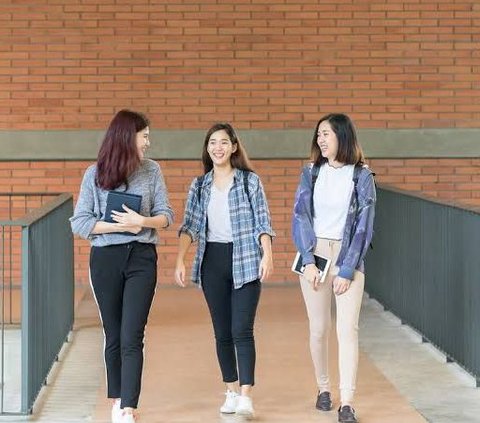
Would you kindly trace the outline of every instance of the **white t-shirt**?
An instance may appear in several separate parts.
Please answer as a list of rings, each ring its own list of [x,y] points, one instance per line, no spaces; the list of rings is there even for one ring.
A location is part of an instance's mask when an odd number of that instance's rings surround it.
[[[318,177],[314,188],[313,201],[315,213],[314,222],[314,230],[317,238],[324,238],[338,240],[342,239],[352,193],[354,186],[353,179],[354,165],[345,165],[339,168],[332,167],[328,163],[324,163],[320,168]]]
[[[212,182],[211,194],[207,210],[208,223],[207,238],[207,242],[222,242],[224,243],[233,242],[232,230],[231,225],[229,208],[228,195],[233,183],[233,181],[223,190],[219,190]]]

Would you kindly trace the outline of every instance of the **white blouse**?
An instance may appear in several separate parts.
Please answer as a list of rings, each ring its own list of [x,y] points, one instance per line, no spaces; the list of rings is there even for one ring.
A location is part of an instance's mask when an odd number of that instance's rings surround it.
[[[228,197],[233,181],[224,190],[220,190],[212,183],[210,199],[207,210],[208,225],[207,238],[207,242],[222,242],[224,243],[233,242],[233,238],[230,217]]]
[[[314,223],[314,229],[317,238],[324,238],[338,240],[342,239],[352,193],[354,186],[353,179],[354,165],[345,165],[337,169],[325,162],[320,168],[318,177],[314,188],[313,203],[315,212]]]

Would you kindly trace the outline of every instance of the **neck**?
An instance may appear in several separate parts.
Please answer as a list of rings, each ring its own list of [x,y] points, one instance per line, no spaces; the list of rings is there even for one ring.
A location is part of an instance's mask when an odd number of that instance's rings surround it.
[[[228,165],[222,166],[215,166],[213,167],[214,175],[218,177],[226,177],[230,176],[233,172],[234,171],[233,167],[229,164]]]
[[[331,167],[338,168],[342,167],[346,164],[340,162],[335,159],[331,158],[328,159],[328,163]]]

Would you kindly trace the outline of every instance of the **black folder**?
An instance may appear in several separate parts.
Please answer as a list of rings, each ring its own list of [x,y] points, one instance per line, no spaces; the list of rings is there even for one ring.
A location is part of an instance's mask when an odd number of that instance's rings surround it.
[[[112,211],[125,212],[121,205],[125,205],[139,214],[140,212],[142,197],[141,195],[127,193],[125,192],[113,191],[109,191],[107,195],[106,209],[105,212],[104,221],[113,223],[112,214],[111,216]]]

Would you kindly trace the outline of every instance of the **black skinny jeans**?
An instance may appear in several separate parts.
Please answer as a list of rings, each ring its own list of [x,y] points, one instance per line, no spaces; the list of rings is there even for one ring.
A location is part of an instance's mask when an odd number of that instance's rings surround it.
[[[105,348],[104,352],[107,377],[107,394],[109,398],[121,398],[121,407],[137,408],[140,392],[143,363],[144,331],[155,291],[157,271],[157,256],[155,245],[136,242],[132,243],[102,247],[92,247],[90,257],[90,271],[92,286],[99,309],[105,336]]]
[[[216,342],[217,355],[224,382],[234,382],[240,379],[240,385],[254,385],[254,374],[256,358],[254,336],[254,322],[261,291],[261,284],[259,280],[247,283],[239,289],[233,289],[232,262],[233,243],[224,243],[208,242],[203,259],[202,270],[202,287],[210,312],[213,324]],[[238,361],[238,374],[237,371],[237,359]]]

